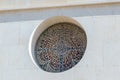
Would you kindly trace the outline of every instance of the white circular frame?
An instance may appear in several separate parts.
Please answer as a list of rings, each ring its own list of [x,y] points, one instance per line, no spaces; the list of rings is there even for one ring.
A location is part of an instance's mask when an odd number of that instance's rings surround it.
[[[79,23],[80,22],[78,22],[72,18],[64,16],[54,16],[56,17],[52,17],[47,19],[40,24],[40,25],[36,27],[32,33],[32,34],[29,41],[29,50],[28,48],[30,56],[34,64],[38,67],[39,67],[35,57],[34,55],[34,51],[36,43],[36,42],[38,39],[41,33],[45,30],[52,25],[57,23],[66,22],[75,24],[84,30]]]

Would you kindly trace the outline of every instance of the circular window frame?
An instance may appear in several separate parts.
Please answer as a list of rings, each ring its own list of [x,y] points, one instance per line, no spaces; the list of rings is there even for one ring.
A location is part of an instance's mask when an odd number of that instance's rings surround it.
[[[33,31],[29,41],[29,49],[28,47],[29,51],[29,54],[33,62],[36,66],[40,68],[40,67],[37,62],[36,59],[35,55],[34,54],[35,46],[37,41],[39,37],[46,29],[54,24],[61,23],[65,22],[68,23],[74,24],[80,27],[85,33],[86,34],[85,30],[83,28],[78,21],[77,21],[72,18],[64,16],[57,16],[49,18],[44,21],[33,30],[35,31]],[[86,46],[87,48],[87,34],[86,36]],[[82,59],[81,57],[80,61]],[[86,52],[86,48],[85,49]],[[84,57],[84,54],[83,55]]]

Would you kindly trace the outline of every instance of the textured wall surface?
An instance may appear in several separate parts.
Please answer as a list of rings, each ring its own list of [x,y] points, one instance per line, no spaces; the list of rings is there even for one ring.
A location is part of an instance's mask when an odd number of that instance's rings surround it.
[[[97,6],[82,7],[60,8],[41,10],[10,12],[0,13],[0,80],[120,80],[120,48],[120,5],[111,5],[109,6],[101,6],[95,7]],[[58,15],[62,15],[71,17],[77,20],[82,26],[86,32],[88,40],[87,47],[85,54],[81,60],[76,66],[69,70],[64,72],[58,73],[49,73],[42,70],[35,66],[32,61],[29,55],[28,48],[28,42],[32,32],[36,26],[37,26],[44,20],[52,16],[56,16]]]

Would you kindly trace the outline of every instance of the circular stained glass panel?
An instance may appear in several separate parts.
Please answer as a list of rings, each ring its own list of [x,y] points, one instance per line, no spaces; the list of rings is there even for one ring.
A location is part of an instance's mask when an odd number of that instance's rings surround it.
[[[87,38],[85,33],[83,29],[76,25],[71,23],[67,23],[65,22],[63,23],[58,23],[53,25],[48,28],[41,34],[40,35],[36,43],[35,50],[35,54],[34,52],[36,60],[36,61],[40,68],[41,68],[45,71],[50,72],[62,72],[67,70],[71,68],[77,64],[81,59],[85,51],[87,43]]]

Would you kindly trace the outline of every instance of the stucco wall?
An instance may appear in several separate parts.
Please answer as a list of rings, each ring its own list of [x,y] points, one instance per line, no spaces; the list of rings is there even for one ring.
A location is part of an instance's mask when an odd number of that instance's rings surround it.
[[[57,8],[44,10],[40,9],[36,10],[26,11],[6,12],[0,13],[0,80],[120,80],[120,48],[120,5],[107,5],[103,6],[88,6],[84,7],[76,6],[78,7]],[[37,26],[44,20],[52,16],[56,16],[59,15],[68,16],[73,18],[79,22],[85,30],[87,35],[88,41],[87,48],[85,54],[82,59],[76,66],[69,70],[61,73],[51,73],[45,72],[34,65],[29,55],[28,49],[28,45],[29,39],[33,30]]]

